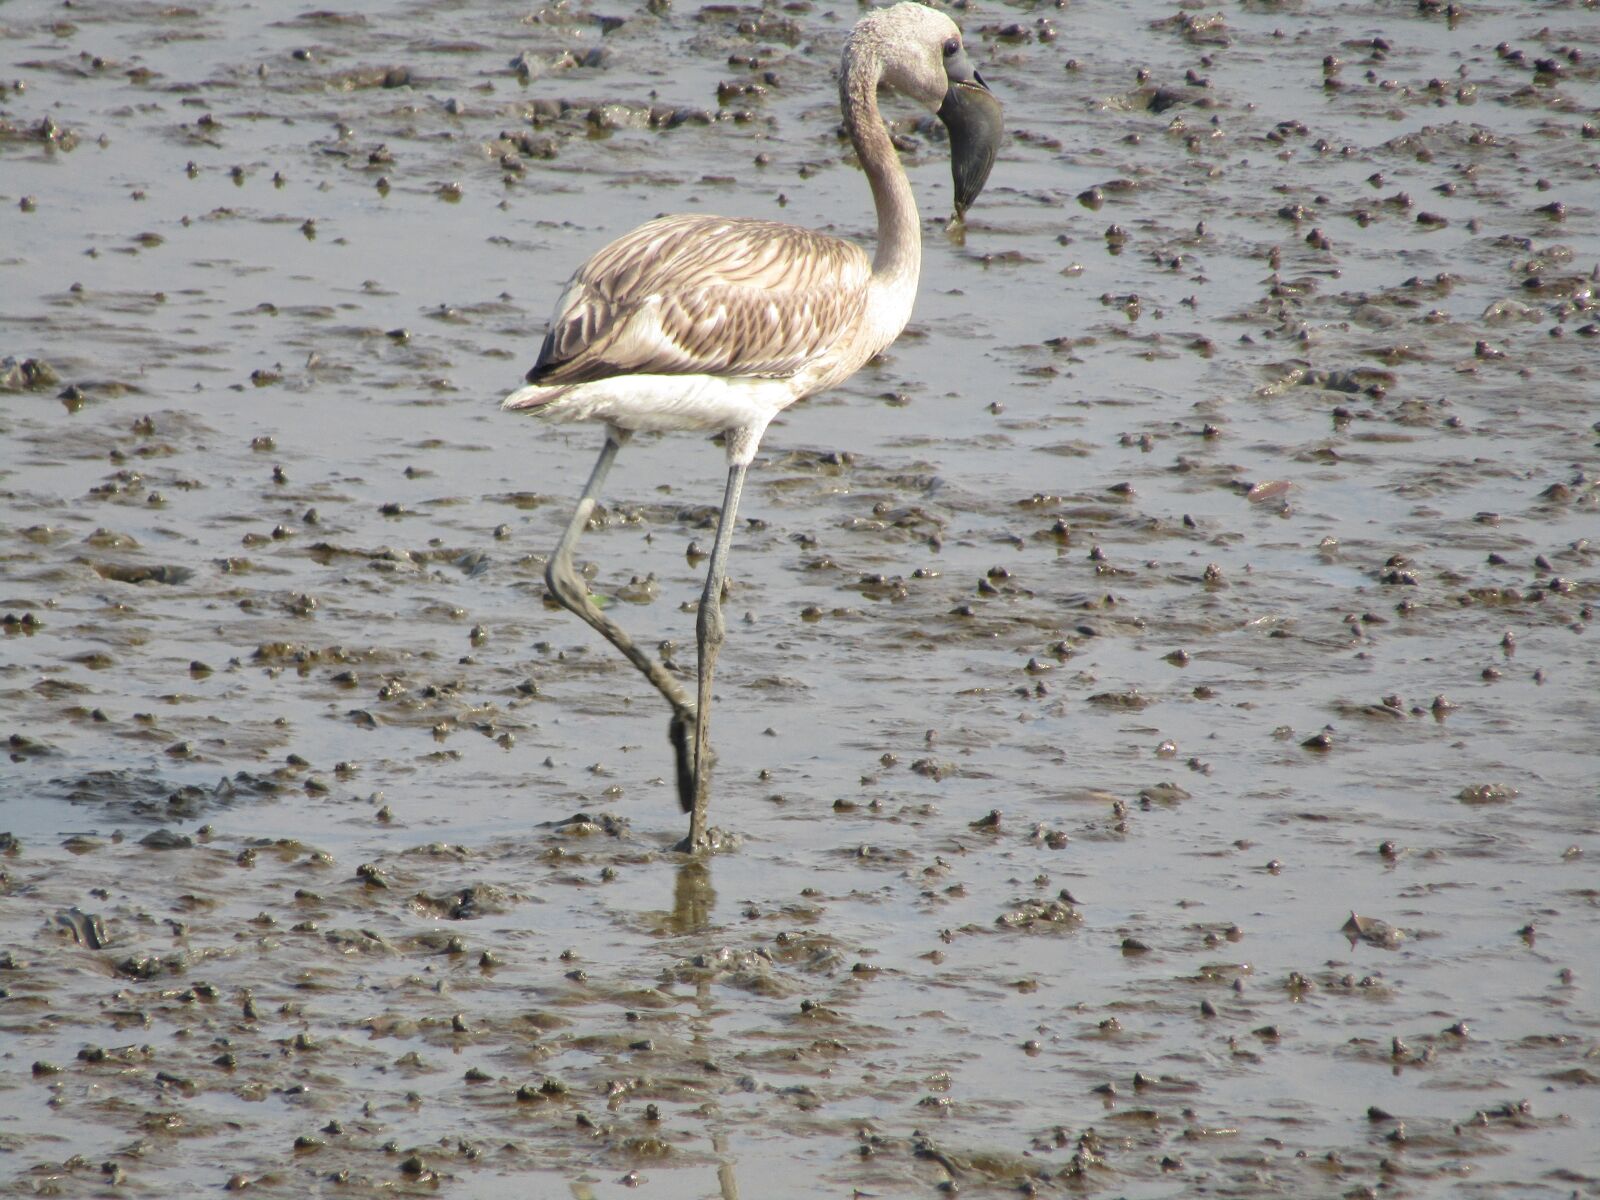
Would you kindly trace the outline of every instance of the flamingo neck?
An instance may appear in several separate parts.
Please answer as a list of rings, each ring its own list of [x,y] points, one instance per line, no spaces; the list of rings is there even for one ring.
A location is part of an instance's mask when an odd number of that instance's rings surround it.
[[[878,224],[877,246],[873,264],[874,281],[909,286],[914,293],[920,271],[921,249],[919,216],[908,179],[891,140],[877,102],[877,89],[884,68],[875,48],[867,46],[864,52],[847,60],[840,85],[844,125],[868,179],[875,204]]]

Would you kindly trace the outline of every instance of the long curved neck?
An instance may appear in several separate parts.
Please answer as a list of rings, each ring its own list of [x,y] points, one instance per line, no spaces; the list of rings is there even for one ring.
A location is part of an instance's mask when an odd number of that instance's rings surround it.
[[[845,127],[870,184],[878,219],[878,241],[872,269],[875,280],[900,282],[906,276],[914,289],[920,270],[920,221],[910,185],[881,115],[877,101],[877,89],[883,67],[874,49],[867,45],[847,58],[840,83],[841,101]]]

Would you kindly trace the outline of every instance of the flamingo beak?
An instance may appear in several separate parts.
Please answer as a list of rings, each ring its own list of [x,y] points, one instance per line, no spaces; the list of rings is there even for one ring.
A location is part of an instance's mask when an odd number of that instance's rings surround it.
[[[1003,132],[1003,109],[976,70],[970,70],[968,79],[952,79],[937,115],[947,129],[950,139],[952,174],[955,191],[955,211],[962,216],[982,191],[994,162]]]

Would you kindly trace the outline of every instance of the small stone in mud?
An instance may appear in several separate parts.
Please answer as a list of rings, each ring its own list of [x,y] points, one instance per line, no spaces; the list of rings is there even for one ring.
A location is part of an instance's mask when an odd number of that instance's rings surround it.
[[[0,359],[0,391],[41,390],[59,385],[59,377],[53,367],[45,361],[31,358],[18,359],[8,356]]]
[[[140,839],[140,844],[151,849],[164,850],[185,849],[192,848],[195,844],[192,837],[163,828],[151,832]]]
[[[1081,924],[1083,919],[1075,907],[1059,900],[1044,901],[1030,900],[1017,909],[996,918],[996,924],[1004,928],[1040,930],[1073,928]]]
[[[1498,783],[1487,783],[1464,787],[1457,793],[1457,799],[1464,804],[1477,805],[1507,803],[1519,796],[1518,789],[1512,786]]]
[[[369,863],[359,864],[356,870],[356,875],[368,888],[388,889],[389,884],[383,872],[376,865]]]
[[[1349,918],[1341,930],[1353,946],[1359,940],[1386,949],[1393,949],[1405,940],[1405,932],[1379,919],[1360,916],[1352,911]]]
[[[161,974],[163,966],[160,960],[151,955],[136,955],[128,958],[117,964],[116,970],[120,974],[130,978],[149,980]]]
[[[103,949],[109,942],[104,922],[100,916],[82,912],[76,906],[55,914],[54,923],[60,928],[65,929],[76,943],[90,949]]]

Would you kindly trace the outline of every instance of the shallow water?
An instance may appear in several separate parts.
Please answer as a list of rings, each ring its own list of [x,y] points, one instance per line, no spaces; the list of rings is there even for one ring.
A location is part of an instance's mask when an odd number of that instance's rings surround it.
[[[1,684],[12,761],[0,780],[0,1170],[5,1194],[164,1196],[249,1183],[251,1193],[790,1195],[1063,1192],[1149,1196],[1600,1195],[1595,846],[1600,807],[1596,652],[1600,28],[1593,5],[1326,5],[969,7],[959,14],[1012,135],[962,240],[944,231],[949,171],[927,126],[898,109],[926,222],[923,291],[911,330],[880,362],[774,425],[745,493],[718,684],[715,821],[735,842],[702,864],[684,862],[660,701],[580,622],[543,602],[542,565],[599,446],[595,430],[546,428],[495,408],[530,363],[561,281],[606,238],[664,210],[774,216],[867,238],[871,206],[839,140],[831,70],[854,10],[359,4],[321,10],[14,1],[0,7],[0,358]],[[721,450],[682,436],[631,443],[581,553],[640,640],[692,670],[693,611],[723,473]]]

